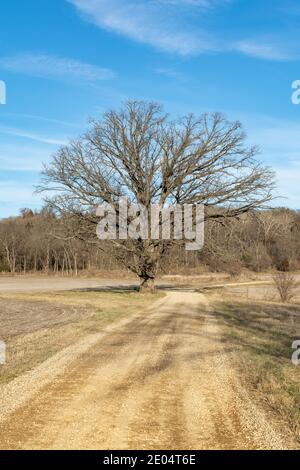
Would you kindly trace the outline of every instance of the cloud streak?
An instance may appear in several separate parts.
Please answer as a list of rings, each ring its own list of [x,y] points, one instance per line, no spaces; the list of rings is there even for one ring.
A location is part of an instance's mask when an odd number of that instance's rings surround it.
[[[11,135],[16,137],[28,139],[36,142],[43,143],[56,146],[66,145],[68,141],[67,139],[55,138],[50,137],[41,135],[21,129],[8,127],[6,126],[0,126],[0,133],[6,134],[7,135]]]
[[[69,58],[53,56],[45,54],[24,54],[8,57],[0,58],[0,69],[12,72],[41,78],[50,79],[74,81],[97,82],[114,78],[114,73],[109,69],[103,68],[76,60]]]
[[[282,48],[282,47],[271,41],[262,39],[252,39],[248,40],[243,40],[236,43],[232,45],[232,49],[245,55],[261,59],[270,60],[280,61],[295,60],[297,57],[288,50]]]
[[[207,13],[224,5],[233,3],[233,0],[150,0],[143,2],[135,0],[79,0],[66,0],[73,5],[84,18],[101,28],[118,34],[140,43],[146,44],[159,50],[184,56],[201,54],[207,52],[236,52],[259,59],[280,61],[285,60],[293,60],[288,47],[277,45],[275,40],[260,38],[247,39],[243,38],[233,40],[229,38],[221,38],[220,33],[211,33],[205,28],[200,28]]]
[[[42,163],[48,161],[52,153],[52,149],[44,145],[30,144],[27,145],[14,143],[9,145],[5,144],[0,144],[0,171],[5,171],[32,172],[40,172],[42,168]]]
[[[84,17],[98,26],[107,30],[120,34],[133,40],[155,47],[157,49],[178,54],[184,56],[215,49],[213,38],[206,32],[196,28],[192,31],[190,23],[179,18],[179,9],[184,13],[188,14],[190,7],[197,8],[201,10],[206,9],[213,3],[207,0],[162,0],[142,2],[135,0],[122,1],[118,0],[68,0]]]

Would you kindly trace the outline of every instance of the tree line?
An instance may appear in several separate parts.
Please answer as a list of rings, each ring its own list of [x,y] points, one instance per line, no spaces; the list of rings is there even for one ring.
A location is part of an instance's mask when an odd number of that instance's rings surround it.
[[[186,252],[181,245],[171,244],[160,261],[158,269],[159,273],[164,274],[191,270],[196,271],[206,269],[212,272],[226,272],[232,275],[239,274],[243,268],[258,272],[274,269],[285,271],[300,269],[300,212],[284,208],[278,208],[261,211],[251,211],[234,218],[208,220],[205,225],[205,242],[202,251]],[[89,272],[121,270],[126,268],[126,263],[120,261],[116,255],[114,246],[107,241],[85,237],[78,229],[77,221],[70,215],[61,215],[48,208],[33,212],[29,209],[22,209],[19,216],[0,220],[0,271],[12,273],[55,273],[77,275],[84,271]]]

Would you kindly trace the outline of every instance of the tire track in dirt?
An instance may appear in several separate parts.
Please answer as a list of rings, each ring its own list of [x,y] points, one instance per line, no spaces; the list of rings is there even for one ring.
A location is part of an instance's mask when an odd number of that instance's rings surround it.
[[[233,352],[231,347],[222,343],[217,319],[211,311],[205,297],[201,294],[188,292],[171,292],[152,311],[120,325],[102,337],[68,366],[62,375],[57,375],[28,401],[9,415],[0,426],[0,448],[11,449],[167,449],[264,449],[279,449],[288,447],[281,435],[273,429],[263,411],[257,408],[246,391],[242,387],[231,366],[230,359]]]

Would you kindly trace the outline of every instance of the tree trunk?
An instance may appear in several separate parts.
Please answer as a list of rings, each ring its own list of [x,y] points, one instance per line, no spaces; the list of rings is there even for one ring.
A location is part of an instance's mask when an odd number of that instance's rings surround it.
[[[143,293],[155,293],[156,289],[155,286],[155,282],[154,278],[140,278],[140,292]]]

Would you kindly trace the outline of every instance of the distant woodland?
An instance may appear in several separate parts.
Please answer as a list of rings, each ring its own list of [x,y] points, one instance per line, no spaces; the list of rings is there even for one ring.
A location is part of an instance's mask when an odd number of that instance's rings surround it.
[[[205,245],[201,251],[188,252],[181,246],[172,245],[161,260],[159,268],[159,273],[194,272],[206,270],[213,272],[226,272],[233,276],[238,274],[244,269],[259,272],[274,269],[285,271],[300,269],[300,212],[282,208],[263,211],[255,211],[233,218],[220,221],[212,220],[205,224]],[[72,217],[58,216],[48,208],[35,213],[28,209],[22,209],[19,216],[0,220],[0,272],[17,273],[58,273],[68,275],[78,275],[83,272],[95,273],[99,271],[109,271],[126,269],[126,264],[116,260],[112,244],[97,239],[79,232],[77,227],[73,227]]]

